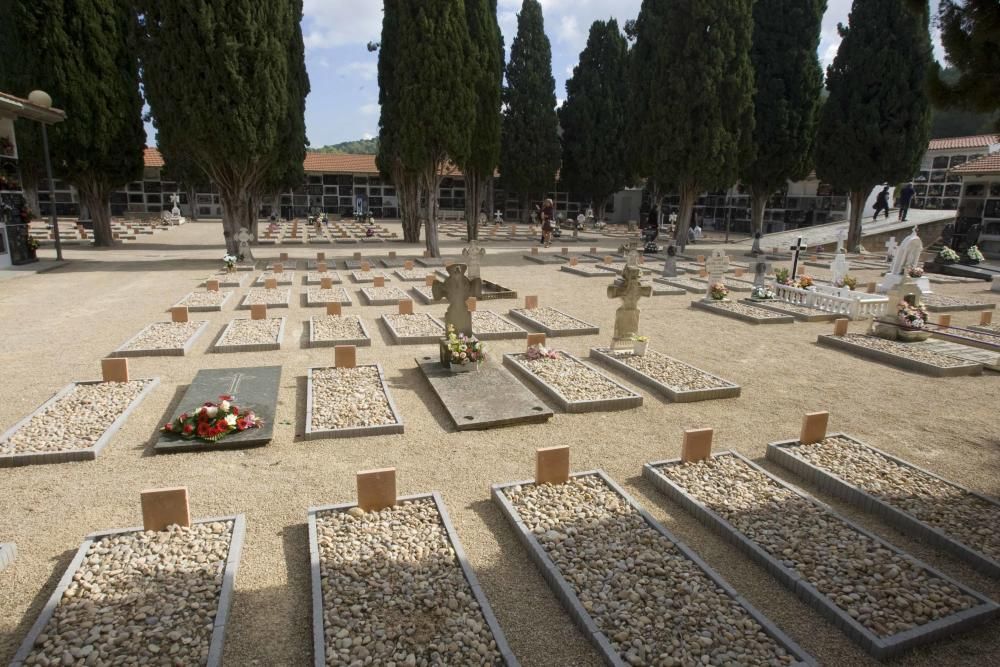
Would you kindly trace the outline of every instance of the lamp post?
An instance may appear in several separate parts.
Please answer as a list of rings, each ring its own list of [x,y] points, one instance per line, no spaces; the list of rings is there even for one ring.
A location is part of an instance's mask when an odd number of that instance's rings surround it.
[[[61,241],[56,212],[56,203],[47,134],[47,126],[45,122],[39,120],[41,127],[47,180],[49,188],[50,203],[50,219],[54,236],[57,262],[63,260]],[[29,95],[28,100],[36,106],[47,109],[51,108],[52,102],[51,97],[42,90],[34,90]]]

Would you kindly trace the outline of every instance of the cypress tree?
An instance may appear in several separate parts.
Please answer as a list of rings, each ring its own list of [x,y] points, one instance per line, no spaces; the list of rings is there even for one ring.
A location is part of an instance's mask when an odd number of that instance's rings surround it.
[[[631,106],[635,164],[640,175],[654,181],[654,191],[670,185],[681,195],[677,239],[681,246],[685,245],[694,203],[702,190],[730,187],[737,179],[740,166],[752,160],[753,101],[754,83],[750,54],[753,23],[750,0],[694,0],[685,3],[644,0],[635,27],[636,41],[630,56],[631,84],[634,98]]]
[[[591,26],[587,44],[571,77],[566,84],[567,98],[559,113],[562,130],[562,164],[560,180],[568,190],[585,194],[590,198],[598,219],[603,219],[608,200],[627,183],[625,144],[625,128],[626,98],[625,77],[628,46],[616,20],[605,21],[595,21]]]
[[[522,219],[526,221],[530,215],[529,204],[531,197],[544,194],[552,188],[560,160],[560,145],[558,133],[558,119],[555,107],[555,82],[552,75],[550,42],[545,34],[541,4],[536,0],[524,0],[518,16],[518,29],[511,48],[511,57],[506,70],[507,85],[503,92],[504,110],[502,126],[500,169],[505,188],[510,192],[516,192],[520,197]]]
[[[228,252],[237,252],[236,234],[257,216],[255,206],[274,184],[276,176],[300,170],[305,141],[302,108],[309,84],[301,60],[301,1],[262,3],[251,0],[149,0],[141,5],[143,83],[160,143],[188,153],[218,189],[223,205],[223,226]]]
[[[24,41],[32,47],[18,57],[28,59],[30,70],[45,82],[54,105],[66,110],[67,120],[52,127],[49,132],[54,170],[76,188],[93,221],[95,245],[109,247],[113,242],[110,220],[110,196],[113,191],[142,176],[145,139],[133,27],[135,16],[131,2],[124,0],[26,0],[18,3],[17,21]]]
[[[742,182],[749,187],[752,203],[752,227],[754,232],[761,232],[765,207],[770,196],[790,180],[800,180],[808,174],[812,166],[813,146],[818,118],[823,78],[817,55],[822,19],[826,9],[826,0],[756,0],[753,10],[754,26],[751,60],[754,68],[756,85],[753,139],[755,158],[742,168]]]
[[[931,53],[927,5],[916,11],[911,10],[907,0],[855,0],[849,18],[849,26],[837,26],[843,38],[836,57],[827,72],[828,97],[821,111],[817,137],[816,166],[819,177],[837,187],[850,191],[851,209],[848,249],[857,251],[861,240],[861,217],[868,195],[878,183],[907,180],[917,171],[928,143],[931,112],[926,90]]]
[[[466,13],[472,56],[468,61],[469,81],[474,90],[474,121],[469,156],[461,165],[465,177],[466,201],[465,211],[468,236],[470,240],[478,236],[478,220],[487,187],[492,180],[499,161],[501,128],[500,123],[501,92],[504,67],[503,40],[497,20],[497,0],[465,0]]]
[[[1000,3],[995,0],[941,0],[939,7],[938,24],[941,30],[941,38],[949,63],[961,73],[953,83],[946,80],[939,68],[935,68],[931,91],[934,101],[945,107],[956,107],[972,111],[992,113],[1000,109]],[[1000,131],[1000,119],[996,127]]]

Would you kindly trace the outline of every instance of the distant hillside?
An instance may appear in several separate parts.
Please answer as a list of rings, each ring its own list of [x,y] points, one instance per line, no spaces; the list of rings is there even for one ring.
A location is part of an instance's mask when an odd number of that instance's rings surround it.
[[[378,138],[373,138],[346,142],[310,149],[322,153],[347,154],[376,154],[378,151]]]

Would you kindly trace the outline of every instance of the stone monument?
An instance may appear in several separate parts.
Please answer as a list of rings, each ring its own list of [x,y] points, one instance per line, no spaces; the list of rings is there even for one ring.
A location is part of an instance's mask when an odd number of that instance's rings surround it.
[[[923,328],[917,329],[908,329],[901,327],[896,314],[900,304],[904,302],[914,307],[922,307],[921,290],[916,280],[904,274],[900,277],[900,281],[891,288],[888,293],[889,303],[884,318],[874,318],[870,320],[868,333],[889,340],[899,340],[905,342],[915,342],[927,340],[932,332]],[[900,248],[905,247],[906,240]]]
[[[917,233],[917,227],[914,227],[910,235],[906,237],[897,249],[893,247],[894,255],[892,264],[883,281],[878,287],[878,293],[888,294],[892,288],[903,282],[903,278],[908,277],[908,271],[921,263],[920,257],[923,250],[923,244]],[[925,276],[913,281],[924,294],[931,293],[929,281]],[[888,241],[886,247],[891,248]],[[889,240],[894,244],[894,238]]]
[[[482,258],[485,253],[485,249],[480,246],[477,239],[472,239],[464,249],[463,247],[462,254],[465,259],[467,267],[467,275],[469,279],[480,279],[481,275],[480,270]]]
[[[898,247],[895,237],[891,237],[885,244],[886,250],[886,263],[893,262]]]
[[[639,321],[640,311],[638,307],[639,298],[652,296],[652,286],[641,284],[641,270],[636,266],[625,266],[622,277],[607,288],[608,299],[622,299],[622,304],[616,311],[612,349],[618,342],[629,340],[639,333]]]
[[[170,196],[170,201],[172,205],[171,215],[175,218],[179,218],[181,216],[181,212],[179,208],[179,196],[176,192]]]
[[[240,262],[249,263],[254,260],[249,242],[254,238],[247,228],[241,228],[237,235],[238,247],[237,258],[238,256]]]
[[[728,255],[722,250],[716,247],[706,262],[706,269],[708,273],[708,282],[704,299],[706,301],[712,301],[711,290],[713,285],[717,283],[724,283],[729,264]]]
[[[766,275],[770,272],[772,267],[771,263],[763,260],[760,260],[754,263],[754,287],[766,287]]]
[[[844,252],[839,250],[830,266],[831,276],[831,281],[834,286],[839,287],[844,286],[844,279],[848,274],[850,270],[850,265]]]
[[[472,336],[472,317],[467,306],[467,300],[471,297],[475,297],[480,291],[480,279],[470,279],[466,274],[467,268],[465,264],[454,263],[448,266],[448,277],[445,281],[437,280],[432,284],[432,293],[435,300],[446,299],[449,305],[445,315],[446,324],[454,327],[455,333],[463,333],[467,336]]]
[[[845,253],[844,244],[846,239],[847,233],[846,228],[840,228],[837,232],[836,236],[837,244],[836,249],[836,253]]]
[[[667,255],[662,274],[663,277],[677,277],[677,270],[676,247],[672,244],[667,247]]]

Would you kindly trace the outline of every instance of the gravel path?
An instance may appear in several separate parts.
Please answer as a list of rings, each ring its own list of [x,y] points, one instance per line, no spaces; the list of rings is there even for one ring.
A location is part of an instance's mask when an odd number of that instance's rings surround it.
[[[444,334],[444,328],[428,314],[422,313],[408,315],[395,313],[382,315],[385,319],[400,336],[408,337],[442,335]]]
[[[540,307],[531,310],[525,309],[512,309],[512,311],[537,322],[550,329],[556,330],[575,329],[588,329],[594,326],[578,319],[565,314],[551,307]]]
[[[233,521],[194,525],[188,529],[174,526],[163,532],[134,532],[106,537],[94,542],[27,660],[26,665],[203,665],[207,660],[232,532]]]
[[[357,316],[352,315],[342,316],[326,316],[311,318],[313,340],[321,341],[352,340],[365,338],[366,336],[360,320]]]
[[[611,350],[603,349],[606,354],[613,354],[615,360],[619,361],[638,371],[675,390],[682,391],[701,390],[731,387],[732,384],[708,374],[694,367],[672,358],[660,352],[648,349],[643,357],[630,353],[620,354],[614,354]]]
[[[966,365],[968,362],[960,359],[903,343],[857,333],[850,333],[842,337],[848,342],[868,348],[893,354],[938,367],[947,368]]]
[[[224,335],[218,342],[217,346],[266,344],[279,342],[278,337],[282,321],[282,318],[268,318],[263,320],[241,319],[235,319]]]
[[[833,474],[891,505],[940,530],[956,540],[969,546],[994,560],[1000,560],[1000,507],[969,493],[961,488],[908,466],[904,466],[857,442],[843,437],[832,437],[818,443],[785,448],[791,453]]]
[[[789,665],[793,659],[767,634],[748,612],[680,552],[672,542],[648,525],[633,507],[595,475],[572,479],[566,484],[514,486],[505,493],[531,531],[619,655],[630,664],[667,666],[694,665]]]
[[[731,301],[724,301],[715,300],[705,303],[711,307],[752,317],[758,319],[773,319],[787,317],[787,315],[768,310]]]
[[[339,287],[329,288],[331,289],[313,288],[307,290],[307,301],[310,303],[350,303],[350,298],[345,288]]]
[[[176,305],[192,307],[202,307],[221,306],[232,294],[233,290],[221,290],[216,292],[208,291],[196,291],[190,293]]]
[[[472,313],[473,330],[475,334],[484,333],[523,333],[524,329],[510,322],[497,313],[492,311],[481,311],[477,310]]]
[[[662,466],[658,470],[703,504],[720,515],[767,552],[808,581],[840,608],[880,637],[888,637],[975,606],[975,600],[901,555],[892,552],[819,506],[780,485],[734,456],[722,456],[702,463]]]
[[[480,608],[472,594],[432,499],[419,499],[373,514],[354,508],[345,512],[331,511],[319,514],[316,521],[324,611],[326,665],[394,665],[401,667],[436,665],[503,665],[503,661]]]
[[[562,354],[558,359],[542,359],[530,360],[522,353],[513,357],[533,374],[555,389],[570,401],[592,401],[634,397],[633,393],[618,385],[598,371],[575,359]]]
[[[262,288],[251,288],[242,302],[247,305],[262,304],[270,306],[285,305],[289,303],[290,290],[285,288],[270,289]]]
[[[128,407],[146,386],[146,381],[139,380],[125,383],[78,384],[70,392],[50,405],[43,411],[35,415],[8,439],[0,443],[0,454],[6,455],[39,452],[55,452],[80,450],[92,448],[108,428]]]
[[[126,346],[120,348],[124,350],[177,349],[182,348],[204,323],[203,321],[189,321],[187,322],[158,322],[150,324],[135,338]]]
[[[312,430],[324,430],[393,424],[397,421],[393,414],[377,368],[372,365],[352,368],[314,370],[312,374]]]

